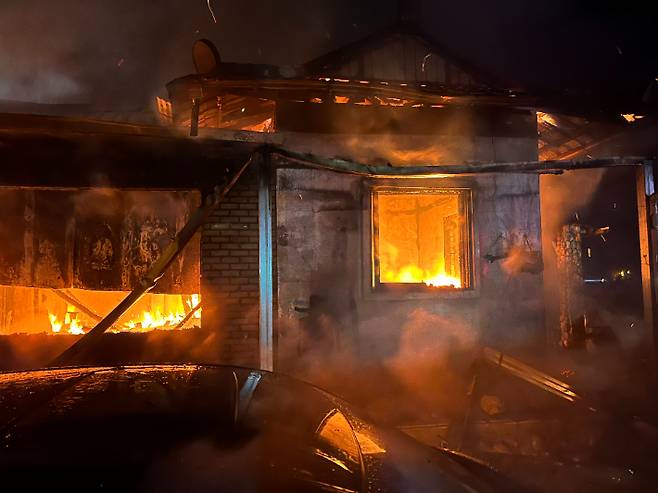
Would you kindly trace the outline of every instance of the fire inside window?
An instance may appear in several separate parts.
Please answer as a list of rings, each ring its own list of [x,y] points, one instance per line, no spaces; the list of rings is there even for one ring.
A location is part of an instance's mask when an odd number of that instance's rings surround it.
[[[375,188],[372,193],[373,281],[373,288],[384,288],[396,286],[418,289],[464,290],[471,287],[471,263],[470,246],[471,242],[470,211],[471,194],[469,189],[437,188]]]

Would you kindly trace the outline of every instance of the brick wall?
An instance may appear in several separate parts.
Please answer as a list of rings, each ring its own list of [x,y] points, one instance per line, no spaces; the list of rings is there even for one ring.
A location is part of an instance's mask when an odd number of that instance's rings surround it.
[[[202,231],[201,250],[201,292],[204,305],[202,317],[203,328],[216,328],[218,340],[216,356],[220,362],[248,366],[258,366],[259,275],[258,252],[258,189],[257,174],[253,168],[241,177],[224,201],[208,220]]]

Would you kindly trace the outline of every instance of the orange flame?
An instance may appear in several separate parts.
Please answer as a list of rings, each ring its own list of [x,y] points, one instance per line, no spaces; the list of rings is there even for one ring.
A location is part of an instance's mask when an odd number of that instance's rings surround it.
[[[168,295],[178,297],[181,301],[178,308],[174,311],[166,311],[160,306],[152,307],[150,311],[143,310],[140,314],[127,321],[119,321],[116,328],[112,329],[111,332],[133,331],[139,332],[157,329],[176,329],[185,318],[189,312],[198,306],[200,302],[200,297],[197,293],[186,297],[178,295]],[[85,315],[79,312],[75,306],[69,304],[63,318],[49,311],[48,316],[52,334],[59,334],[66,333],[74,335],[82,335],[88,332],[95,325],[96,321],[84,319]],[[199,307],[189,319],[198,321],[201,317],[201,310]],[[191,326],[193,322],[187,322],[185,326]],[[186,298],[183,304],[182,299]]]
[[[74,335],[81,335],[85,333],[82,325],[77,318],[77,312],[75,306],[68,304],[65,316],[62,321],[53,313],[49,312],[48,316],[50,321],[51,329],[53,333],[61,333],[64,328],[65,332]]]
[[[417,266],[411,265],[407,265],[396,269],[390,269],[380,272],[380,276],[381,282],[388,283],[422,283],[432,287],[445,287],[462,288],[461,279],[448,275],[440,265],[431,270],[424,270]]]
[[[449,275],[445,270],[444,264],[438,260],[435,263],[430,269],[424,269],[417,265],[410,264],[398,266],[399,260],[398,250],[393,246],[383,242],[380,247],[380,254],[383,261],[380,264],[380,281],[383,283],[394,283],[417,284],[423,283],[431,287],[451,287],[459,289],[463,286],[460,278]]]

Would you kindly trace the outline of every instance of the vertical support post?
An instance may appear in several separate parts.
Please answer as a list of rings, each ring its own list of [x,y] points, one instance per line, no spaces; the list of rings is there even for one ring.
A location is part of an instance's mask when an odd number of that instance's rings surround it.
[[[652,164],[648,163],[638,167],[636,183],[640,250],[643,302],[647,347],[652,348],[650,357],[655,361],[656,343],[656,282],[655,278],[656,256],[658,252],[658,232],[656,228],[658,224],[658,211],[654,210],[657,206]]]
[[[560,343],[562,347],[567,348],[584,345],[587,327],[587,321],[583,288],[582,245],[582,237],[583,231],[579,222],[563,226],[557,239],[555,248],[557,257],[557,264],[559,287],[560,317]]]
[[[272,176],[271,159],[269,152],[264,152],[263,158],[260,162],[258,185],[259,231],[259,338],[260,368],[265,370],[272,371],[274,366],[273,315],[273,276],[272,211],[271,180]]]

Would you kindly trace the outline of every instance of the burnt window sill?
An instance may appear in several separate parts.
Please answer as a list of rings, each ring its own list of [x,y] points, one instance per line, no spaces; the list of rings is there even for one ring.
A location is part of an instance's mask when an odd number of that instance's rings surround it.
[[[403,283],[377,283],[369,292],[367,298],[378,300],[407,300],[430,299],[470,299],[478,296],[477,290],[470,288],[436,287],[423,284]]]

